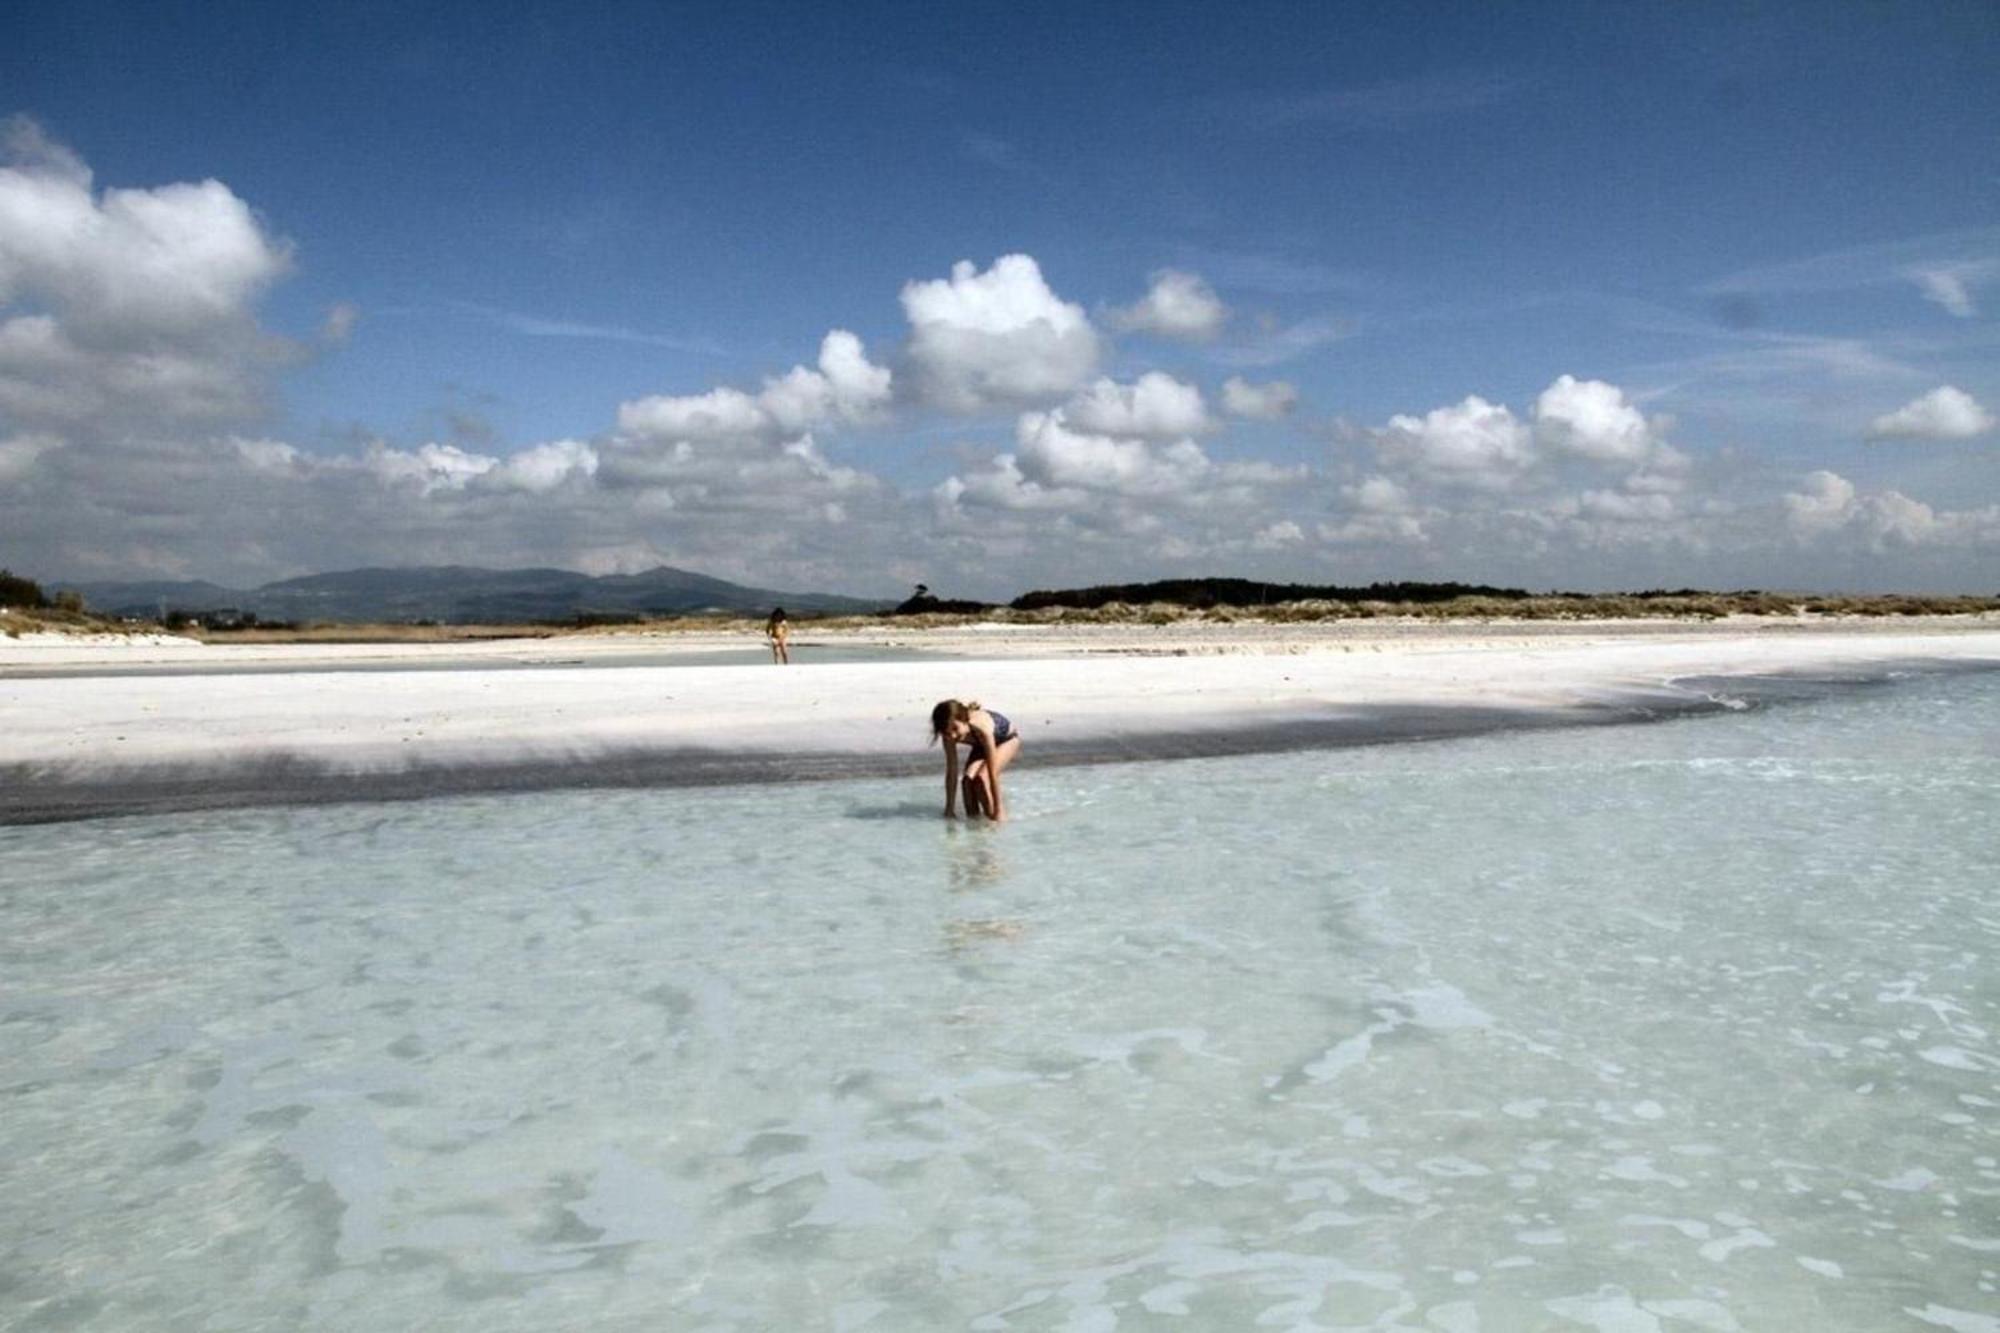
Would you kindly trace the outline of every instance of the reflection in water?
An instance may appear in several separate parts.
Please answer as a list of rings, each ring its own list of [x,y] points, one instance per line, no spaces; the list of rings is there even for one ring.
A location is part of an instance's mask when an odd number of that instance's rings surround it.
[[[950,824],[947,828],[946,859],[949,891],[956,893],[970,892],[995,887],[1006,880],[1008,869],[992,828],[987,826]]]
[[[965,894],[993,890],[1005,882],[1010,872],[995,831],[991,826],[949,824],[945,844],[948,893]],[[944,927],[944,941],[947,951],[954,954],[986,944],[1017,939],[1026,927],[1021,920],[1002,918],[967,918],[947,921]]]
[[[843,812],[847,818],[872,821],[889,821],[911,819],[920,819],[934,822],[939,820],[938,806],[932,801],[903,801],[851,805]]]
[[[945,927],[945,941],[949,952],[957,953],[976,947],[983,943],[1015,940],[1025,931],[1025,924],[1017,919],[988,919],[949,921]]]

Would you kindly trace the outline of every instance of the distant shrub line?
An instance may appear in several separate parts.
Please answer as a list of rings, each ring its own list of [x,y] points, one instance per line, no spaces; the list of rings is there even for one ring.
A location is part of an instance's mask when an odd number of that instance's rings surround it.
[[[1895,616],[1973,614],[2000,611],[2000,597],[1891,595],[1869,596],[1802,595],[1752,590],[1711,592],[1695,589],[1656,589],[1625,593],[1532,592],[1522,589],[1458,583],[1391,582],[1359,586],[1270,583],[1239,579],[1185,579],[1056,590],[1034,590],[1005,605],[939,598],[923,589],[890,612],[899,617],[991,616],[1006,619],[1168,623],[1189,617],[1222,621],[1252,619],[1285,622],[1386,617],[1536,619],[1719,618],[1731,615],[1828,615]]]
[[[41,586],[34,580],[13,574],[10,570],[0,569],[0,606],[39,609],[50,605]]]
[[[1013,610],[1031,611],[1052,607],[1094,609],[1113,603],[1136,604],[1161,602],[1202,610],[1220,606],[1245,607],[1309,601],[1432,604],[1471,596],[1516,601],[1531,597],[1527,590],[1455,583],[1396,582],[1354,586],[1264,583],[1241,578],[1165,580],[1138,584],[1100,585],[1078,589],[1030,591],[1009,604]]]

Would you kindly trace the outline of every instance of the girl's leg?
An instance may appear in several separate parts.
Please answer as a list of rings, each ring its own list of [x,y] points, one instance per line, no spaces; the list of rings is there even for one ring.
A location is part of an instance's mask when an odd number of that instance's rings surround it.
[[[965,809],[968,816],[980,815],[990,817],[992,807],[985,759],[972,760],[965,771],[962,783],[962,791]]]
[[[1020,750],[1021,740],[1019,736],[1013,736],[998,746],[993,753],[990,764],[981,763],[980,774],[984,791],[984,813],[990,818],[996,818],[999,805],[997,787],[999,774],[1005,770]]]

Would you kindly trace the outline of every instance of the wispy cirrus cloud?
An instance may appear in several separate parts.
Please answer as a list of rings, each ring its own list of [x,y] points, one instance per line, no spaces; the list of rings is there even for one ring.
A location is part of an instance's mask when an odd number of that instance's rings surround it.
[[[1922,296],[1960,319],[1973,319],[1979,314],[1974,292],[1975,287],[2000,275],[2000,258],[1930,266],[1916,265],[1902,271],[1902,275],[1916,284]]]
[[[1272,327],[1244,341],[1216,348],[1211,354],[1212,359],[1222,365],[1239,368],[1269,367],[1291,361],[1318,348],[1353,336],[1359,328],[1355,320],[1337,316],[1320,316]]]
[[[2000,227],[1984,227],[1840,249],[1741,270],[1716,279],[1697,289],[1703,295],[1722,298],[1849,291],[1908,284],[1923,297],[1961,319],[1977,315],[1975,288],[2000,277]]]
[[[1725,347],[1678,362],[1696,377],[1755,379],[1813,372],[1854,380],[1912,380],[1924,378],[1925,372],[1898,355],[1895,346],[1863,338],[1758,331],[1729,337]]]
[[[1306,125],[1356,132],[1399,129],[1414,123],[1479,110],[1518,95],[1527,85],[1516,76],[1492,71],[1447,71],[1359,86],[1245,98],[1238,105],[1242,116],[1259,127],[1274,129]]]
[[[450,303],[453,309],[488,320],[514,333],[531,337],[596,340],[637,344],[708,356],[723,356],[727,350],[713,339],[653,333],[619,326],[552,318],[470,302],[455,301]]]
[[[961,135],[958,147],[959,155],[966,161],[1007,174],[1036,178],[1046,178],[1045,174],[1028,159],[1014,142],[991,134],[975,131],[969,131]]]
[[[1372,285],[1369,279],[1356,272],[1336,268],[1316,261],[1273,254],[1224,250],[1184,245],[1176,248],[1178,266],[1200,272],[1218,287],[1286,295],[1311,295],[1362,290]]]

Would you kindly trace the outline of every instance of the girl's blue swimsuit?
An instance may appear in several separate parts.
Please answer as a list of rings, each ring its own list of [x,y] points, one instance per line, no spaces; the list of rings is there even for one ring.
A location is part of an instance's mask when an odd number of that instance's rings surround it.
[[[994,743],[996,747],[1013,738],[1016,734],[1009,719],[1003,714],[995,710],[988,709],[987,711],[993,722],[994,730]],[[967,732],[966,745],[972,746],[971,733]],[[974,747],[974,757],[978,757],[976,747]]]

